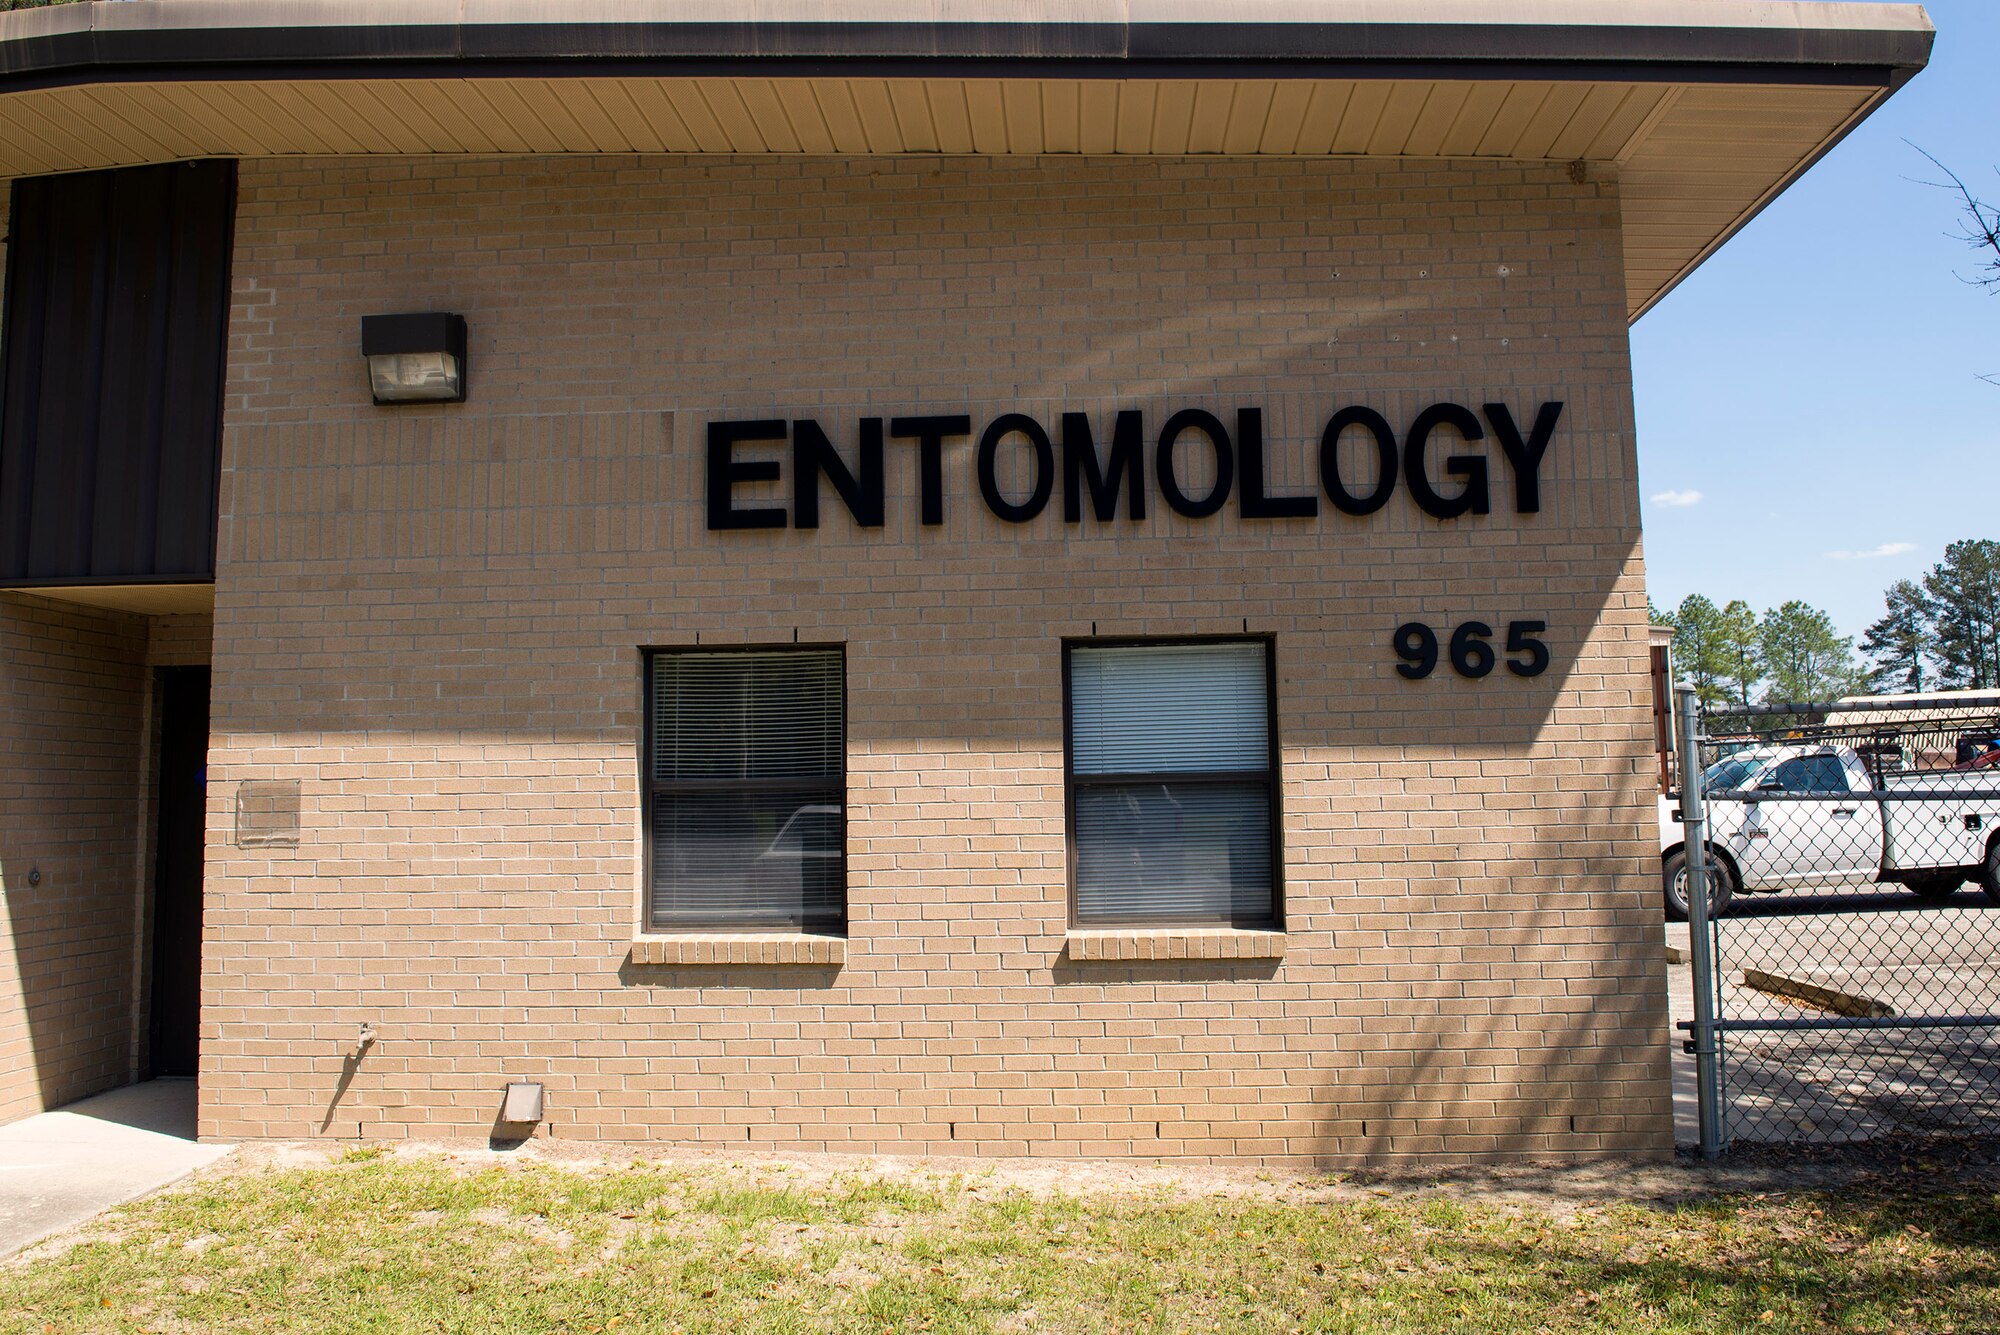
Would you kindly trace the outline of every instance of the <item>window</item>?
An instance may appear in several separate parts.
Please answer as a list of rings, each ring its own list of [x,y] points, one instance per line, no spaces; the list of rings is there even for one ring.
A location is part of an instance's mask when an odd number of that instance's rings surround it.
[[[837,933],[844,929],[844,698],[842,654],[837,650],[655,652],[648,663],[647,752],[649,923],[653,930],[788,930]]]
[[[1781,791],[1803,793],[1848,793],[1850,786],[1844,764],[1837,755],[1813,755],[1786,760],[1765,783]]]
[[[1278,920],[1270,646],[1260,640],[1066,646],[1069,746],[1068,796],[1074,919],[1080,924],[1159,923],[1272,927]]]
[[[1745,785],[1768,760],[1769,756],[1738,755],[1714,763],[1704,772],[1703,791],[1725,791],[1737,789]]]

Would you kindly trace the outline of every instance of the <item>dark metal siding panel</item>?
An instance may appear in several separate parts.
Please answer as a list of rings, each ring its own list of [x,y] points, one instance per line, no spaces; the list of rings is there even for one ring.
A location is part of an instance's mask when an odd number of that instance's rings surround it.
[[[102,371],[107,250],[104,225],[109,203],[109,173],[92,173],[52,183],[48,233],[41,241],[50,283],[41,335],[43,347],[39,418],[27,446],[35,451],[28,578],[41,579],[90,574],[89,543],[98,435],[99,377]],[[34,264],[33,252],[23,258]]]
[[[8,444],[30,440],[39,412],[40,367],[48,274],[45,264],[23,262],[24,250],[39,250],[39,239],[47,233],[48,180],[36,179],[15,182],[11,197],[4,337],[0,337],[0,428],[0,574],[24,572],[28,567],[34,467],[34,451]]]
[[[234,163],[205,162],[31,180],[16,184],[9,250],[10,282],[0,394],[0,583],[212,578],[230,250],[233,241]]]
[[[153,506],[146,503],[158,474],[161,445],[159,390],[167,379],[165,339],[169,336],[166,275],[171,273],[172,237],[159,221],[170,218],[171,176],[160,172],[120,173],[112,180],[107,214],[108,288],[117,297],[107,304],[103,367],[127,369],[125,375],[105,374],[99,381],[97,470],[91,531],[90,569],[107,572],[145,568],[153,564]]]
[[[175,235],[169,303],[173,373],[164,379],[160,422],[163,428],[157,488],[155,567],[159,573],[214,572],[219,461],[235,200],[235,168],[232,162],[210,162],[179,169],[174,200]]]

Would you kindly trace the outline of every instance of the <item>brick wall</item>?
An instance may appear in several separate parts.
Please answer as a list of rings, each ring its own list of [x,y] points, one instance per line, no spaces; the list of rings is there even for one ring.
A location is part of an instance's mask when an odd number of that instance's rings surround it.
[[[142,760],[146,718],[146,618],[0,593],[0,795],[0,1123],[127,1082],[133,1075],[141,866]]]
[[[207,613],[172,613],[148,617],[147,664],[154,667],[197,666],[209,663],[213,633],[213,616]]]
[[[241,177],[217,598],[201,1125],[208,1136],[485,1134],[507,1078],[548,1082],[550,1134],[726,1146],[1316,1159],[1666,1151],[1670,1132],[1637,502],[1616,183],[1533,166],[1306,161],[609,159],[245,163]],[[1274,491],[1308,490],[1320,426],[1338,404],[1367,403],[1401,427],[1434,400],[1566,403],[1536,515],[1517,516],[1496,450],[1494,513],[1440,523],[1399,496],[1378,514],[1274,522],[1153,512],[1147,522],[1002,524],[980,505],[964,441],[946,455],[946,525],[919,527],[908,446],[890,445],[888,524],[864,533],[833,506],[818,532],[709,533],[703,524],[702,441],[711,417],[816,417],[846,450],[861,415],[1088,411],[1103,432],[1114,409],[1264,408]],[[1283,958],[1131,959],[1119,948],[1072,949],[1067,930],[1060,651],[1063,637],[1242,632],[1276,637],[1286,931]],[[848,667],[850,935],[841,963],[692,964],[681,949],[639,949],[641,646],[793,643],[843,643]],[[357,349],[361,315],[423,308],[462,311],[471,322],[470,403],[447,408],[373,409]],[[1400,679],[1387,641],[1401,620],[1454,623],[1544,617],[1556,662],[1544,677]],[[233,795],[259,780],[298,784],[303,824],[294,845],[236,846]]]

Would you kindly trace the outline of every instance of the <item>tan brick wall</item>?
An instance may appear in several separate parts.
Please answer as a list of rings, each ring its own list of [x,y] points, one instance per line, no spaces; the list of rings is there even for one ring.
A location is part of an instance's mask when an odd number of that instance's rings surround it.
[[[148,618],[147,664],[154,667],[199,666],[209,663],[213,633],[213,615],[206,613],[158,614]]]
[[[615,159],[245,163],[241,178],[216,623],[201,1129],[210,1136],[484,1134],[507,1078],[546,1080],[551,1134],[727,1146],[1317,1159],[1666,1151],[1670,1136],[1657,880],[1652,864],[1645,625],[1616,183],[1515,165],[1275,161]],[[909,447],[890,444],[888,527],[858,533],[836,506],[818,533],[707,533],[701,506],[703,425],[714,416],[816,416],[845,449],[862,414],[1088,410],[1104,430],[1113,409],[1264,408],[1276,490],[1303,490],[1324,416],[1359,401],[1404,426],[1428,402],[1506,400],[1523,419],[1545,398],[1566,401],[1537,516],[1516,517],[1496,449],[1495,513],[1440,524],[1399,497],[1376,516],[1276,522],[1152,514],[1146,523],[1002,525],[981,508],[963,442],[947,456],[946,526],[917,526]],[[1287,932],[1282,951],[1067,949],[1060,642],[1064,636],[1241,632],[1277,643]],[[847,647],[851,933],[840,962],[736,966],[676,947],[634,950],[640,858],[640,646],[793,642]],[[471,321],[471,402],[452,408],[373,409],[357,351],[361,315],[428,308],[462,311]],[[1402,619],[1450,624],[1545,616],[1557,663],[1543,678],[1399,679],[1387,641]],[[296,780],[304,819],[296,846],[239,848],[232,839],[239,784]],[[363,1021],[381,1041],[354,1057]]]
[[[141,858],[142,758],[146,724],[145,618],[8,593],[0,595],[0,872],[0,1123],[40,1111],[130,1080],[138,1016],[135,1003]]]

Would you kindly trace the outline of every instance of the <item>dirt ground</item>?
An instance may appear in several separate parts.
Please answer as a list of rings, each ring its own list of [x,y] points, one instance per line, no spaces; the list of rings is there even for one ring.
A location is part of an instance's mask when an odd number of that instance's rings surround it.
[[[1946,1139],[1889,1139],[1849,1145],[1735,1149],[1711,1164],[1685,1151],[1671,1161],[1608,1160],[1319,1173],[1228,1165],[1158,1161],[937,1158],[635,1149],[629,1146],[536,1140],[500,1150],[478,1142],[409,1142],[386,1148],[391,1155],[461,1164],[469,1171],[510,1164],[549,1163],[585,1171],[647,1163],[708,1170],[749,1182],[809,1188],[840,1178],[918,1181],[958,1178],[980,1192],[1024,1191],[1034,1196],[1079,1195],[1249,1196],[1295,1203],[1434,1195],[1535,1208],[1560,1214],[1615,1202],[1671,1204],[1711,1196],[1931,1183],[2000,1189],[2000,1136]],[[246,1144],[196,1177],[331,1162],[349,1147],[315,1143]]]
[[[717,1185],[838,1191],[860,1180],[923,1186],[938,1182],[974,1201],[1020,1191],[1035,1197],[1247,1198],[1300,1205],[1384,1199],[1452,1198],[1568,1220],[1586,1211],[1621,1203],[1669,1206],[1719,1196],[1781,1196],[1793,1192],[1896,1189],[1924,1191],[1968,1188],[2000,1194],[2000,1136],[1950,1139],[1893,1139],[1837,1146],[1738,1149],[1705,1164],[1686,1149],[1671,1161],[1622,1160],[1317,1172],[1186,1162],[869,1156],[666,1150],[602,1143],[533,1140],[501,1149],[478,1141],[419,1141],[377,1146],[321,1142],[254,1142],[237,1146],[228,1156],[164,1189],[169,1194],[267,1170],[312,1169],[358,1153],[439,1164],[467,1173],[544,1164],[590,1173],[651,1164],[714,1176]],[[16,1266],[60,1256],[101,1231],[92,1220],[43,1239],[5,1262]]]

